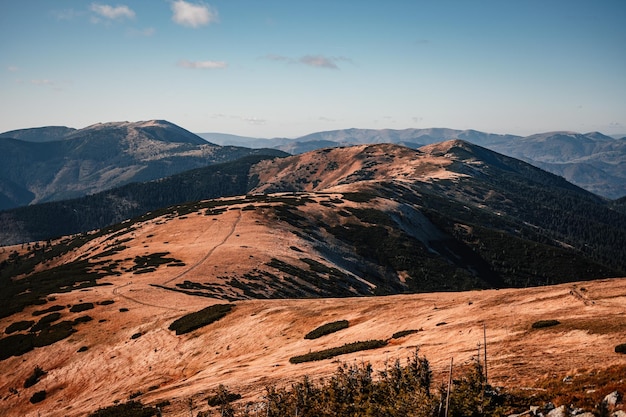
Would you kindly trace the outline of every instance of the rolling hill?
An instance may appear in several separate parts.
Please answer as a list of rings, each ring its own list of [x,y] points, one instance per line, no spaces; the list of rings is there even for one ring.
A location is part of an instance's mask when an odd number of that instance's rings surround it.
[[[390,144],[366,145],[318,150],[299,155],[218,165],[103,195],[92,202],[87,198],[61,204],[83,203],[86,212],[110,197],[138,207],[160,195],[175,199],[195,197],[103,228],[60,238],[0,248],[0,368],[0,415],[44,414],[54,416],[79,416],[131,398],[162,407],[166,415],[181,416],[211,409],[206,398],[222,383],[243,396],[241,402],[262,409],[264,390],[268,385],[288,386],[305,375],[329,377],[339,364],[334,359],[297,363],[295,357],[364,340],[378,341],[375,349],[339,356],[339,361],[370,361],[380,370],[389,359],[403,359],[418,346],[431,362],[436,382],[444,378],[451,356],[460,364],[470,362],[487,323],[491,382],[495,385],[539,391],[565,378],[597,381],[598,392],[578,393],[578,401],[599,401],[613,385],[598,380],[597,375],[626,366],[615,346],[624,342],[624,272],[625,268],[626,214],[613,209],[611,203],[531,165],[463,141],[453,140],[416,149]],[[225,318],[186,333],[176,324],[208,306],[229,303]],[[348,329],[310,341],[303,337],[321,324],[347,319]],[[229,177],[232,196],[194,200],[226,181]],[[546,319],[559,324],[539,331],[531,325]]]
[[[7,209],[30,204],[73,198],[95,193],[128,183],[155,179],[215,163],[237,159],[249,155],[285,155],[277,150],[256,150],[230,146],[224,147],[208,143],[198,136],[167,121],[153,120],[142,122],[116,122],[97,124],[79,130],[61,127],[36,128],[9,132],[0,135],[0,209]]]

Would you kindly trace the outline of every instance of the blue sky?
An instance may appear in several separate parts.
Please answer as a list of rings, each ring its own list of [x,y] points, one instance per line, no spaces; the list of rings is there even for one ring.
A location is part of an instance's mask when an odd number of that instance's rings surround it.
[[[259,137],[294,137],[318,131],[346,128],[418,128],[443,127],[522,135],[555,130],[598,131],[608,134],[626,133],[626,0],[527,0],[299,1],[223,0],[219,1],[147,0],[92,1],[64,0],[5,0],[0,5],[0,131],[57,124],[79,128],[99,122],[165,119],[194,132],[220,132]]]

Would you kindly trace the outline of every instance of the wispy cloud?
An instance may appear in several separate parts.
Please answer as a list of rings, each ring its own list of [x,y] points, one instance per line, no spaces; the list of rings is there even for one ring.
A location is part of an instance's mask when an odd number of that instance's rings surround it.
[[[243,118],[243,120],[250,124],[255,125],[263,125],[268,121],[265,119],[263,119],[255,117],[245,117],[247,118]]]
[[[182,60],[178,62],[178,66],[185,68],[196,69],[222,69],[227,67],[229,65],[225,62],[221,61],[194,61]]]
[[[339,69],[338,62],[351,62],[351,59],[344,57],[329,57],[322,55],[306,55],[298,58],[294,58],[273,54],[268,54],[262,58],[273,61],[301,64],[317,68],[335,69]]]
[[[172,20],[176,23],[183,26],[194,28],[207,25],[218,21],[218,16],[217,11],[212,8],[208,5],[203,3],[192,3],[182,0],[177,0],[171,3],[171,8],[173,13]]]
[[[299,61],[303,64],[314,67],[323,68],[335,69],[339,69],[336,63],[337,59],[332,57],[327,57],[320,55],[307,55],[300,58]]]
[[[62,21],[72,20],[73,19],[84,15],[86,13],[83,11],[77,11],[73,9],[65,9],[63,10],[55,10],[51,12],[52,14],[57,20]]]
[[[33,79],[29,81],[32,85],[43,86],[54,86],[55,84],[54,82],[48,79]]]
[[[90,10],[95,13],[100,17],[113,20],[132,19],[135,17],[135,12],[126,5],[120,5],[113,7],[113,6],[95,3],[90,4]]]
[[[9,66],[5,69],[10,72],[17,72],[19,71],[19,67],[12,65]]]

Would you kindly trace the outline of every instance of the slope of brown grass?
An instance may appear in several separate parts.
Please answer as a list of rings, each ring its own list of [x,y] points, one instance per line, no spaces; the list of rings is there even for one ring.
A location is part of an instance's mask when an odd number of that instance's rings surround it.
[[[187,415],[190,397],[196,410],[207,409],[205,398],[221,383],[243,395],[245,401],[258,401],[267,384],[288,384],[306,374],[315,378],[331,375],[340,361],[371,361],[377,369],[383,369],[385,361],[404,359],[418,346],[431,363],[437,381],[443,380],[451,357],[460,365],[470,361],[483,337],[482,324],[486,324],[488,344],[488,370],[491,384],[529,390],[540,390],[566,377],[589,378],[590,372],[600,376],[607,369],[626,366],[626,356],[614,353],[614,346],[623,342],[626,331],[626,279],[608,280],[521,290],[499,290],[362,298],[303,300],[268,300],[240,301],[231,313],[219,321],[185,335],[177,336],[167,328],[173,320],[211,304],[209,300],[150,287],[133,290],[133,284],[124,289],[99,287],[80,292],[57,295],[56,304],[73,304],[79,300],[94,302],[113,299],[114,304],[98,305],[89,312],[95,320],[80,325],[77,332],[67,339],[0,362],[0,414],[9,416],[26,415],[77,416],[118,401],[125,402],[133,392],[146,404],[170,400],[165,415]],[[290,357],[367,339],[390,339],[394,333],[407,329],[420,329],[400,339],[393,339],[383,348],[344,355],[332,360],[289,364]],[[348,319],[351,327],[316,340],[305,340],[304,335],[325,322]],[[48,373],[30,389],[22,386],[36,365]],[[532,329],[531,324],[540,319],[558,319],[562,324],[544,329]],[[36,404],[27,402],[32,394],[43,389],[47,392],[46,400]],[[571,294],[582,285],[585,289],[586,303]],[[80,346],[89,346],[87,351],[78,353]],[[601,387],[595,387],[599,394],[606,394]]]

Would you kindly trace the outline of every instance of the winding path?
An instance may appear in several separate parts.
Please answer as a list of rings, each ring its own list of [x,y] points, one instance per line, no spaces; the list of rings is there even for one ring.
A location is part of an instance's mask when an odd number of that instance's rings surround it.
[[[226,236],[217,244],[213,247],[198,261],[188,269],[162,283],[161,285],[166,285],[173,281],[179,279],[187,274],[202,264],[212,255],[215,250],[227,242],[229,238],[233,235],[242,217],[242,212],[240,209],[238,212],[238,216],[232,225],[230,230]]]
[[[242,217],[242,211],[238,210],[236,219],[232,224],[230,229],[224,238],[214,246],[199,260],[186,270],[167,280],[160,285],[164,286],[174,281],[179,279],[189,273],[202,264],[213,254],[215,250],[227,242],[229,238],[233,235]],[[145,302],[135,299],[120,292],[119,290],[125,287],[132,285],[132,280],[126,284],[115,287],[112,292],[115,295],[132,302],[143,305],[153,307],[174,311],[187,311],[179,308],[174,308]]]

